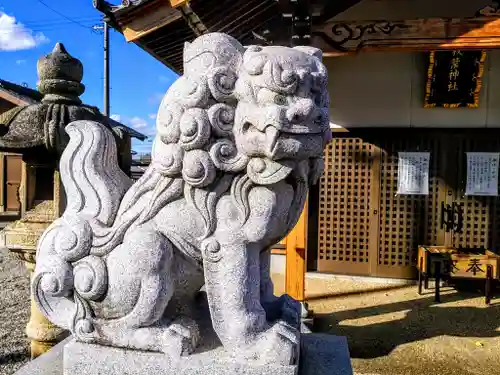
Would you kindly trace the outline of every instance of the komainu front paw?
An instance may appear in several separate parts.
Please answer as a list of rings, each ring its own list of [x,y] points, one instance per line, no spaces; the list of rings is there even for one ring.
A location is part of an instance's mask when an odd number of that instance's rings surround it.
[[[301,303],[286,294],[285,294],[280,297],[282,301],[281,312],[281,319],[282,319],[294,327],[298,328],[300,327],[301,307]]]
[[[255,341],[245,352],[244,357],[248,360],[253,360],[260,364],[279,365],[294,365],[298,363],[300,339],[300,331],[283,320],[279,320],[266,330],[258,335]]]
[[[170,356],[175,357],[186,356],[193,353],[199,342],[199,329],[197,324],[194,320],[183,317],[175,320],[170,323],[163,336],[163,351]]]
[[[261,303],[266,312],[267,319],[270,321],[283,320],[294,327],[299,328],[300,324],[301,308],[300,302],[297,301],[288,295],[284,294],[279,297],[275,297],[272,301]]]

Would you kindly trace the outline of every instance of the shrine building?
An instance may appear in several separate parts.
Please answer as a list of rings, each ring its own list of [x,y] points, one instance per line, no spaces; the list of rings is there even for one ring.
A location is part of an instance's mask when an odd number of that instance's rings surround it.
[[[323,61],[329,73],[330,115],[334,138],[325,151],[325,171],[318,186],[312,188],[305,211],[295,230],[274,249],[275,260],[286,256],[289,275],[300,275],[303,271],[403,279],[415,278],[418,245],[439,245],[500,251],[500,201],[498,197],[498,168],[500,148],[500,42],[500,9],[497,3],[480,0],[339,0],[281,1],[267,0],[132,0],[112,5],[103,0],[93,0],[96,6],[105,16],[105,20],[129,41],[136,44],[171,69],[182,75],[183,44],[202,34],[215,31],[230,34],[244,44],[312,45],[323,50]],[[303,280],[294,279],[286,281],[299,292],[290,293],[300,299]]]

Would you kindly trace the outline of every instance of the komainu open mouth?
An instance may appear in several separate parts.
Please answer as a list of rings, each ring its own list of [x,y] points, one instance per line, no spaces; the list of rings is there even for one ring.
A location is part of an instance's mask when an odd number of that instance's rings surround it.
[[[276,183],[285,179],[294,169],[296,162],[293,160],[282,160],[278,162],[265,158],[256,157],[251,159],[247,167],[247,174],[252,181],[260,185],[268,185]]]

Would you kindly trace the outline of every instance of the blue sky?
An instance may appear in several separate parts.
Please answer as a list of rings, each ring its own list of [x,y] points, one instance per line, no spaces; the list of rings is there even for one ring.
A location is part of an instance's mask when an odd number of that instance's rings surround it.
[[[0,78],[19,84],[25,83],[35,89],[37,80],[36,63],[39,57],[50,52],[56,42],[62,42],[70,54],[82,61],[84,68],[83,82],[87,88],[81,99],[87,104],[94,105],[103,110],[103,35],[92,31],[92,25],[102,25],[101,18],[102,14],[93,8],[91,0],[1,0],[0,7]],[[155,132],[155,118],[161,98],[175,79],[177,75],[144,51],[132,43],[126,43],[124,37],[118,32],[110,30],[110,113],[116,119],[151,137]],[[133,149],[138,152],[148,152],[152,146],[150,142],[133,141]],[[75,22],[70,21],[42,4],[44,3]]]

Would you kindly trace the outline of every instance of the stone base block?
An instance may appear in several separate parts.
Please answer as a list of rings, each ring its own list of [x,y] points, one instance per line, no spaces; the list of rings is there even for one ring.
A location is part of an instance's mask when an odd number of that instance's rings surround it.
[[[216,348],[188,357],[180,359],[179,363],[174,363],[161,353],[155,353],[84,344],[76,342],[70,338],[59,344],[47,353],[39,357],[19,370],[15,375],[146,375],[279,375],[353,375],[346,339],[342,337],[313,333],[302,335],[300,366],[252,366],[248,364],[238,364],[229,362],[224,359],[222,348]]]
[[[249,363],[237,363],[228,358],[221,347],[175,360],[171,359],[164,354],[85,344],[72,341],[64,347],[64,375],[84,374],[93,375],[236,375],[295,375],[299,374],[316,375],[352,375],[352,370],[347,345],[345,338],[327,335],[313,334],[302,335],[300,366],[269,366],[253,365]]]
[[[353,375],[353,373],[347,341],[345,337],[322,334],[309,333],[301,335],[301,348],[298,375]]]
[[[253,366],[230,362],[224,357],[222,349],[215,349],[207,352],[195,354],[175,360],[171,359],[165,354],[93,345],[84,344],[73,341],[64,348],[64,375],[161,375],[268,375],[297,375],[297,366]]]

